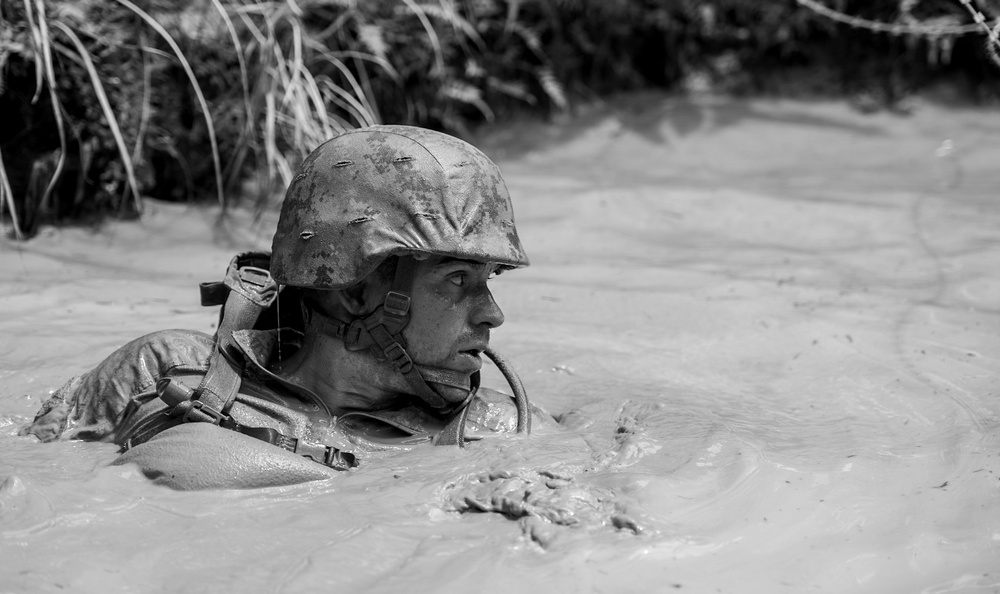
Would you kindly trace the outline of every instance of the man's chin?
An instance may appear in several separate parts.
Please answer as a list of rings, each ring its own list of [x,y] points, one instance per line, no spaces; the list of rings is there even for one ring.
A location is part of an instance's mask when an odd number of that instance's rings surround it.
[[[448,385],[456,387],[462,387],[468,391],[471,381],[471,377],[481,369],[481,362],[477,360],[475,361],[468,361],[468,360],[453,362],[447,366],[438,365],[434,366],[417,365],[418,368],[425,381],[438,385]]]
[[[454,359],[454,365],[450,368],[462,373],[466,373],[470,376],[482,368],[482,359],[479,352],[467,351],[460,351]]]
[[[458,404],[464,401],[469,395],[469,388],[465,389],[448,385],[433,383],[431,385],[436,392],[446,401],[452,404]]]
[[[451,403],[459,403],[466,399],[472,386],[472,376],[482,368],[480,357],[462,353],[448,361],[447,366],[439,365],[431,367],[421,367],[420,371],[425,380],[442,398]]]

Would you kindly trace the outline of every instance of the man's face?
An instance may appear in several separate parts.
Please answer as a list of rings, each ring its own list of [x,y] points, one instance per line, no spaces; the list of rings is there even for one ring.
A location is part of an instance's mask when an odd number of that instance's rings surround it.
[[[471,375],[481,367],[480,355],[489,346],[490,330],[504,323],[503,313],[494,300],[486,282],[496,274],[496,265],[443,257],[431,257],[417,263],[411,295],[411,320],[402,331],[407,350],[415,363],[426,366],[443,368]]]

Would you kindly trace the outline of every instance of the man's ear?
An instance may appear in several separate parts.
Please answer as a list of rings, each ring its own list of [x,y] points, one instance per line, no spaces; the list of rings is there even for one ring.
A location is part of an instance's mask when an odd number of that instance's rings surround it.
[[[340,291],[338,296],[341,304],[352,316],[358,317],[372,313],[382,302],[382,297],[376,283],[372,283],[368,278],[354,285]]]
[[[383,304],[386,295],[391,287],[394,272],[398,265],[398,257],[390,256],[379,267],[360,282],[346,289],[339,291],[340,304],[354,317],[358,317],[370,314]]]
[[[355,317],[366,314],[365,286],[366,282],[361,282],[351,287],[341,290],[338,295],[340,303],[348,313]]]

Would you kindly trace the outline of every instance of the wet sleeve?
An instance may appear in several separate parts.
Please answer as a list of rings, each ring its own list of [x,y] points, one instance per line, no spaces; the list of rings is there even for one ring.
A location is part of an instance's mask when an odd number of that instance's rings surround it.
[[[474,432],[515,432],[517,427],[517,408],[511,396],[488,388],[481,388],[471,403],[467,423],[467,430]],[[550,415],[532,404],[532,423],[535,427],[555,424]]]
[[[61,387],[48,399],[44,403],[37,413],[32,423],[24,427],[19,431],[19,435],[35,435],[42,442],[54,441],[65,431],[69,410],[69,406],[66,401],[68,397],[72,397],[82,380],[82,376],[74,376]]]
[[[44,403],[32,423],[20,431],[20,435],[35,435],[42,441],[52,441],[58,439],[79,439],[99,441],[113,441],[117,427],[129,407],[136,408],[156,398],[155,387],[156,381],[165,375],[181,373],[205,373],[213,344],[211,338],[205,334],[189,331],[169,330],[146,335],[123,346],[92,370],[69,381]]]

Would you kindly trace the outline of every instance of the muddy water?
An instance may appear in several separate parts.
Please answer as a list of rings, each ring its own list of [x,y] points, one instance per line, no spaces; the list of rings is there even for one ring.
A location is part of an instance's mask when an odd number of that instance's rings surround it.
[[[167,326],[210,329],[215,313],[198,307],[196,282],[218,278],[234,250],[265,245],[275,219],[238,213],[226,227],[213,226],[214,212],[151,202],[144,222],[107,225],[101,230],[55,229],[24,245],[2,244],[0,295],[0,591],[506,592],[657,591],[718,592],[1000,592],[1000,173],[1000,122],[996,113],[919,105],[913,116],[859,116],[835,104],[690,102],[638,96],[558,126],[510,127],[482,140],[506,172],[532,267],[497,278],[494,291],[508,318],[493,344],[515,362],[535,403],[561,418],[565,428],[541,427],[531,439],[497,438],[460,451],[436,447],[400,454],[331,481],[257,491],[176,492],[152,485],[131,468],[106,466],[117,454],[112,446],[74,442],[41,445],[14,435],[48,393],[132,337]],[[506,505],[508,514],[472,511]]]

